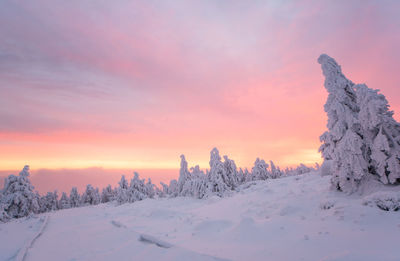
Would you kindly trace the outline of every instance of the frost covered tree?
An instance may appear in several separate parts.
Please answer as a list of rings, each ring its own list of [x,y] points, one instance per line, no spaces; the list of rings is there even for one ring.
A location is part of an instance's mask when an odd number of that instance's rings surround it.
[[[358,113],[360,109],[358,105],[353,83],[342,74],[341,68],[334,59],[324,54],[322,54],[318,59],[325,77],[325,81],[324,85],[329,94],[324,109],[328,116],[328,129],[320,138],[322,144],[320,148],[322,155],[325,160],[332,160],[332,177],[331,182],[336,189],[349,193],[355,192],[366,177],[368,172],[368,163],[365,157],[365,146],[360,123],[358,119]]]
[[[72,208],[79,207],[81,202],[81,199],[76,187],[73,187],[71,190],[69,198],[70,202],[71,209]]]
[[[154,184],[152,182],[150,178],[148,178],[148,180],[146,184],[145,185],[145,186],[147,197],[152,198],[156,195],[156,188]]]
[[[186,180],[181,193],[181,196],[188,196],[201,199],[210,195],[212,190],[211,188],[211,184],[208,180],[207,177],[197,164],[196,166],[191,168],[190,171],[190,179]]]
[[[188,169],[188,164],[186,160],[184,155],[181,155],[180,157],[181,159],[179,175],[178,182],[178,192],[177,190],[178,195],[186,196],[184,194],[188,193],[187,192],[186,190],[183,194],[183,189],[186,183],[190,181],[191,177],[190,177],[191,175]]]
[[[145,181],[141,179],[139,179],[139,174],[136,172],[134,172],[134,177],[131,179],[130,184],[128,190],[128,201],[132,203],[133,202],[147,198],[147,191],[145,183]]]
[[[177,185],[177,194],[180,196],[185,196],[189,197],[202,198],[209,194],[209,188],[207,180],[205,175],[200,169],[198,165],[193,168],[188,169],[188,164],[186,160],[184,155],[181,155],[181,162],[180,173]]]
[[[241,167],[240,169],[239,167],[238,176],[240,185],[241,184],[245,183],[246,181],[246,174]]]
[[[34,189],[29,179],[30,174],[29,171],[29,166],[26,165],[23,169],[19,174],[19,176],[12,175],[8,176],[5,180],[4,187],[2,191],[1,207],[0,212],[1,218],[5,220],[8,218],[18,218],[27,216],[33,213],[39,213],[40,209],[39,203],[39,199],[36,192],[35,194]]]
[[[246,168],[245,168],[243,172],[243,174],[245,182],[253,181],[252,180],[252,176],[250,171]]]
[[[55,192],[47,192],[47,194],[41,197],[40,200],[40,211],[43,212],[55,211],[58,210],[58,195],[57,191],[53,191]]]
[[[88,184],[85,191],[82,195],[81,201],[83,205],[96,205],[100,203],[101,201],[101,200],[98,188],[94,189],[92,185]]]
[[[283,174],[285,176],[292,176],[299,175],[311,172],[311,171],[315,171],[316,169],[312,167],[308,167],[302,163],[300,165],[295,168],[286,168]],[[318,167],[319,169],[319,164]]]
[[[117,188],[116,199],[119,204],[122,204],[128,202],[129,198],[128,191],[129,185],[124,175],[122,175],[121,179],[118,184],[119,184],[119,187]]]
[[[271,177],[271,175],[268,170],[268,165],[264,160],[257,158],[254,164],[254,167],[252,168],[251,177],[252,180],[265,180]]]
[[[213,148],[210,154],[210,170],[208,174],[208,181],[212,184],[210,184],[212,192],[217,194],[219,196],[223,196],[224,193],[230,189],[224,180],[226,179],[226,174],[225,169],[218,151],[217,148]]]
[[[168,194],[172,197],[177,197],[179,194],[178,184],[177,180],[173,179],[174,180],[171,180],[169,185],[168,188]]]
[[[276,167],[273,161],[271,159],[270,164],[271,170],[269,174],[272,179],[278,178],[282,176],[283,174],[279,167]]]
[[[373,174],[377,175],[383,184],[394,184],[399,181],[400,177],[400,124],[394,120],[392,111],[390,111],[388,102],[383,94],[378,93],[378,90],[369,89],[365,84],[357,84],[355,87],[357,97],[357,101],[360,110],[358,116],[362,131],[365,145],[364,153],[365,157],[368,162],[369,171]]]
[[[58,202],[58,208],[61,209],[66,209],[71,208],[71,205],[68,197],[66,193],[64,192],[62,192],[62,195],[59,201]]]
[[[9,220],[10,218],[10,217],[6,211],[5,208],[5,206],[1,201],[0,199],[0,222],[5,222]]]
[[[162,189],[158,189],[157,192],[158,196],[161,197],[167,197],[165,196],[169,195],[169,186],[166,184],[162,182],[160,182],[161,188]]]
[[[236,165],[234,161],[228,158],[229,157],[225,155],[224,157],[224,161],[223,163],[225,176],[223,177],[224,179],[225,184],[232,190],[236,189],[241,183],[240,184],[240,179],[238,171]]]
[[[106,186],[108,187],[102,189],[101,201],[102,203],[106,203],[114,200],[115,198],[115,191],[112,189],[111,185]]]

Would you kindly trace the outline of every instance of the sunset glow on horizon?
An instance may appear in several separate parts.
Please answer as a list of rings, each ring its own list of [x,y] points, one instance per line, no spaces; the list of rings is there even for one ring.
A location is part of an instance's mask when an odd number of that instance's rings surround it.
[[[43,0],[32,2],[0,1],[0,171],[21,169],[26,163],[33,169],[84,169],[94,167],[109,169],[179,169],[179,154],[185,154],[190,165],[208,169],[209,153],[214,146],[235,161],[238,167],[251,168],[257,157],[273,161],[282,167],[321,162],[319,136],[325,131],[327,118],[323,108],[327,95],[323,85],[324,80],[317,58],[323,52],[335,58],[348,78],[356,83],[366,83],[370,88],[382,90],[398,120],[400,111],[400,76],[397,71],[400,66],[400,15],[400,2],[396,1],[108,1],[51,1]]]

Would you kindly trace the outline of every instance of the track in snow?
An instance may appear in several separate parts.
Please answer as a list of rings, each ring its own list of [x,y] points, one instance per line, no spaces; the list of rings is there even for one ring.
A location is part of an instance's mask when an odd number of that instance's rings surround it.
[[[42,224],[38,232],[21,248],[17,255],[15,260],[17,261],[21,261],[25,260],[25,258],[29,249],[30,248],[32,247],[36,239],[40,237],[42,234],[48,222],[49,216],[50,215],[46,215],[46,216],[40,218],[40,220],[42,223]]]

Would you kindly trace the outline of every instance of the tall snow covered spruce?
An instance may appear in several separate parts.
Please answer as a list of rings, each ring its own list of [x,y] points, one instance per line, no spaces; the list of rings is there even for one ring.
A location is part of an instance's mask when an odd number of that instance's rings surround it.
[[[367,158],[369,165],[369,171],[373,174],[378,175],[381,182],[385,184],[393,184],[399,181],[400,177],[400,124],[393,119],[393,112],[389,110],[389,105],[384,95],[378,93],[378,90],[369,89],[365,84],[359,84],[355,86],[357,101],[360,107],[359,118],[363,132],[363,136],[366,144]]]
[[[349,193],[357,191],[362,186],[367,185],[370,180],[378,178],[385,184],[398,182],[400,175],[400,161],[399,152],[400,144],[399,137],[400,129],[399,125],[392,117],[393,113],[388,110],[388,105],[384,96],[362,84],[356,85],[346,78],[342,73],[341,68],[334,59],[323,53],[318,59],[325,77],[324,85],[329,94],[324,108],[328,116],[327,130],[320,138],[322,143],[320,150],[325,161],[331,161],[332,185],[337,189]]]
[[[33,191],[34,189],[29,179],[29,166],[25,166],[18,176],[12,175],[8,176],[5,180],[4,187],[2,191],[0,206],[1,207],[0,214],[0,221],[6,221],[10,218],[18,218],[27,216],[34,213],[39,213],[40,210],[38,194]]]

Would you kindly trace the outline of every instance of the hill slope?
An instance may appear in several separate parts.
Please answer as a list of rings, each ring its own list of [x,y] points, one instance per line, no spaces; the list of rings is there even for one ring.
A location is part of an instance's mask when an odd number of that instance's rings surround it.
[[[33,243],[26,253],[25,260],[221,260],[354,260],[400,260],[398,245],[400,237],[400,213],[383,211],[377,208],[363,205],[363,198],[356,195],[349,196],[329,189],[329,177],[322,177],[315,172],[303,175],[245,184],[238,193],[226,198],[215,197],[204,200],[185,198],[146,200],[119,206],[108,204],[59,211],[49,214],[48,221],[41,234]],[[16,258],[19,250],[31,240],[42,226],[43,220],[38,217],[25,220],[17,220],[0,226],[0,260],[12,260]]]

